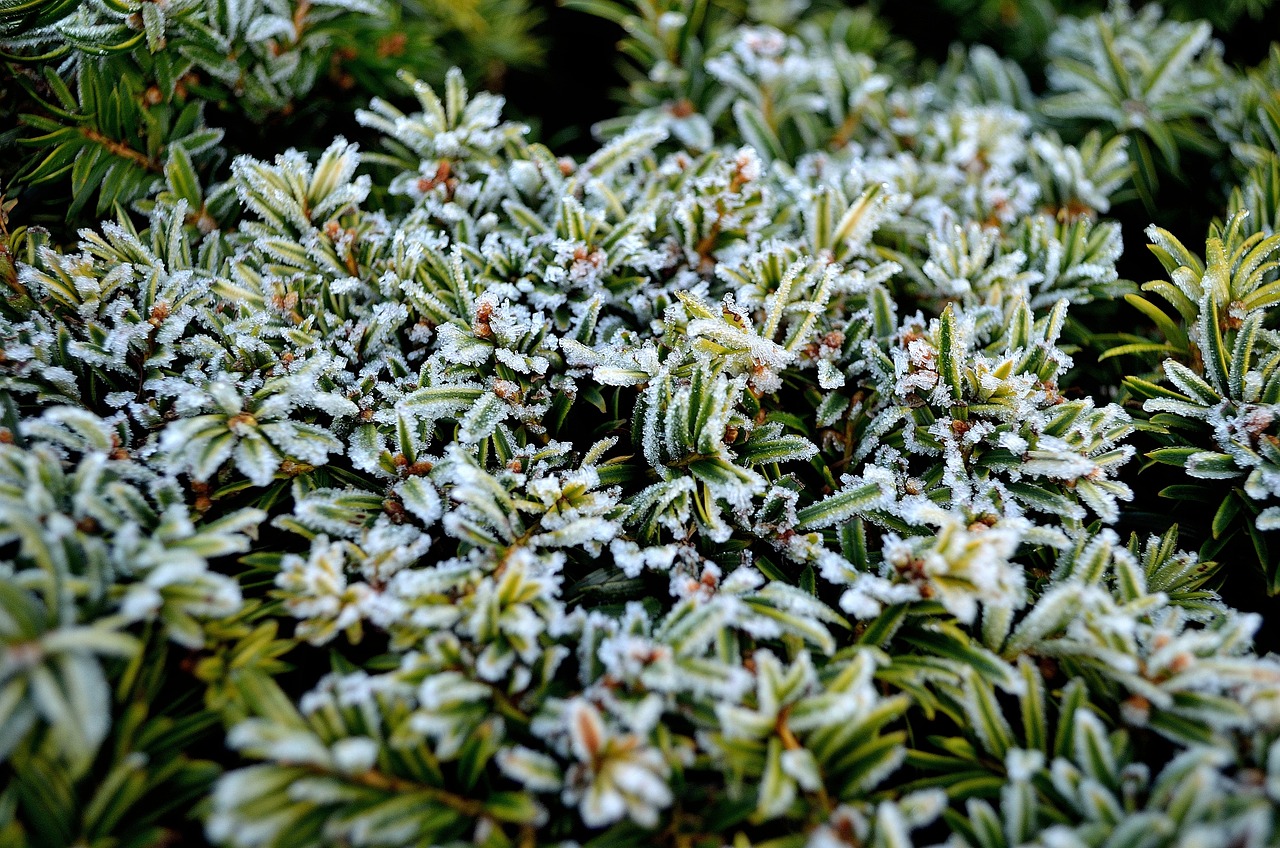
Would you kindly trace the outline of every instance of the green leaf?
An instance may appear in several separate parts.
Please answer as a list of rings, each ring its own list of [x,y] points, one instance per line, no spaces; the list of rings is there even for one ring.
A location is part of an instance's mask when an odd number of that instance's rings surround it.
[[[484,805],[485,812],[497,820],[517,824],[538,825],[546,815],[546,811],[526,792],[508,791],[500,791],[490,794]]]
[[[1233,492],[1226,497],[1222,501],[1214,516],[1211,527],[1213,538],[1218,539],[1226,533],[1234,522],[1241,509],[1241,504],[1237,493]]]
[[[810,441],[801,436],[791,435],[784,435],[771,439],[750,441],[740,449],[739,455],[747,464],[754,465],[807,459],[815,454],[816,450]]]
[[[746,100],[739,99],[734,102],[732,111],[735,122],[744,140],[758,152],[765,161],[782,160],[786,158],[782,145],[774,129],[770,127],[763,114],[758,107]]]
[[[1240,476],[1243,472],[1230,454],[1208,451],[1198,451],[1186,457],[1184,468],[1190,476],[1206,479],[1228,479]]]
[[[964,396],[964,381],[961,369],[964,355],[964,351],[958,328],[953,304],[949,303],[939,318],[938,353],[938,370],[943,383],[949,388],[954,403],[960,403]]]
[[[1148,452],[1146,456],[1162,464],[1170,465],[1178,467],[1184,467],[1191,456],[1201,452],[1197,447],[1176,447],[1174,448],[1161,448]]]
[[[862,512],[869,510],[878,504],[884,495],[878,483],[863,483],[834,494],[797,512],[797,529],[803,531],[825,528],[847,520]]]

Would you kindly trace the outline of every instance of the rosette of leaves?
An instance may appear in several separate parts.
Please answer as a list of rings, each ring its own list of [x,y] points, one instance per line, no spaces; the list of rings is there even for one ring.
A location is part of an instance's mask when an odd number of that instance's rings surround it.
[[[1136,841],[1155,846],[1172,846],[1209,834],[1251,846],[1263,846],[1276,835],[1275,802],[1264,782],[1249,779],[1256,774],[1273,773],[1277,747],[1262,736],[1249,745],[1250,768],[1237,771],[1235,762],[1213,747],[1193,747],[1174,756],[1156,770],[1134,759],[1138,741],[1126,730],[1108,731],[1080,679],[1065,685],[1056,704],[1048,699],[1044,682],[1031,663],[1020,665],[1025,689],[1018,694],[1014,721],[1007,720],[989,683],[974,676],[965,683],[965,714],[976,731],[968,739],[948,738],[945,753],[921,752],[918,761],[941,772],[938,778],[921,783],[942,786],[967,798],[963,813],[953,808],[944,814],[952,834],[945,844],[954,848],[1006,848],[1028,844],[1085,846]]]
[[[1257,165],[1250,169],[1243,184],[1232,190],[1228,209],[1229,215],[1246,214],[1249,228],[1268,235],[1280,231],[1280,156],[1268,153]]]
[[[1028,585],[1033,600],[1024,610],[987,606],[970,642],[963,633],[930,626],[925,603],[887,609],[866,635],[930,649],[930,660],[887,644],[893,659],[883,676],[896,682],[924,675],[930,686],[912,694],[950,718],[956,728],[912,746],[907,762],[924,774],[907,780],[904,789],[942,788],[963,804],[944,813],[951,835],[948,845],[1017,845],[1064,838],[1064,844],[1099,844],[1088,840],[1118,838],[1142,822],[1176,845],[1177,833],[1194,833],[1219,816],[1225,829],[1238,828],[1247,844],[1263,845],[1273,826],[1265,793],[1250,793],[1238,805],[1229,784],[1231,770],[1220,754],[1235,733],[1269,725],[1275,704],[1274,683],[1254,684],[1263,676],[1275,681],[1280,666],[1252,657],[1239,664],[1233,647],[1246,645],[1239,632],[1259,623],[1225,608],[1201,588],[1216,568],[1176,549],[1177,528],[1121,548],[1111,531],[1083,533],[1071,542],[1021,548],[1020,560],[1045,563],[1031,572],[1051,575]],[[1165,797],[1179,789],[1183,778],[1220,792],[1213,803],[1188,816]],[[1090,780],[1088,791],[1116,792],[1128,786],[1114,816],[1100,816],[1079,794]],[[1130,618],[1114,612],[1123,606],[1144,626],[1122,634],[1103,622]],[[1239,750],[1244,758],[1268,759],[1265,732]],[[1145,751],[1143,765],[1131,770],[1145,782],[1130,787],[1121,776],[1137,750]],[[1149,738],[1153,732],[1191,747],[1181,753]],[[1161,766],[1169,777],[1153,787],[1145,781]],[[1209,767],[1210,773],[1187,778],[1186,764]],[[983,656],[983,645],[1002,654],[1008,665]],[[1219,665],[1219,674],[1204,675],[1202,664]],[[1135,804],[1150,791],[1151,807]]]
[[[1280,106],[1273,95],[1280,77],[1280,49],[1274,44],[1268,57],[1256,67],[1248,69],[1235,80],[1226,99],[1217,112],[1212,126],[1219,138],[1229,146],[1235,167],[1254,167],[1264,162],[1280,148]]]
[[[1273,373],[1278,353],[1268,317],[1280,297],[1276,271],[1280,237],[1253,230],[1246,214],[1239,211],[1223,225],[1210,228],[1203,259],[1165,231],[1151,227],[1152,249],[1170,275],[1170,281],[1154,281],[1143,286],[1173,307],[1174,317],[1139,296],[1128,300],[1156,323],[1164,341],[1138,341],[1113,350],[1111,354],[1167,354],[1157,381],[1130,376],[1125,383],[1150,415],[1148,429],[1163,445],[1147,455],[1156,462],[1182,468],[1191,480],[1165,489],[1165,496],[1215,504],[1204,551],[1215,556],[1237,535],[1248,539],[1270,593],[1280,590],[1269,535],[1278,514],[1272,480],[1277,458],[1275,419],[1280,386]]]
[[[1060,17],[1046,49],[1049,95],[1042,103],[1043,112],[1052,119],[1084,122],[1084,126],[1130,138],[1136,190],[1149,212],[1153,212],[1161,170],[1180,179],[1182,151],[1212,153],[1217,143],[1206,122],[1231,74],[1220,62],[1221,45],[1212,38],[1212,26],[1206,21],[1184,22],[1164,19],[1161,8],[1153,4],[1134,12],[1124,0],[1116,0],[1104,12],[1086,18]]]
[[[901,493],[946,499],[975,513],[1013,514],[1027,508],[1077,519],[1085,518],[1084,506],[1109,522],[1118,516],[1118,501],[1132,497],[1127,485],[1111,478],[1133,451],[1120,443],[1131,430],[1127,415],[1115,405],[1097,409],[1091,401],[1066,401],[1058,394],[1056,377],[1066,360],[1055,344],[1065,316],[1065,302],[1061,301],[1042,318],[1035,317],[1024,301],[1014,300],[1002,310],[965,312],[950,304],[939,317],[926,322],[919,316],[905,319],[899,330],[880,344],[864,346],[868,369],[875,376],[878,393],[870,402],[847,410],[853,431],[846,450],[855,460],[874,455],[895,473]],[[913,457],[938,456],[942,461],[919,467]]]

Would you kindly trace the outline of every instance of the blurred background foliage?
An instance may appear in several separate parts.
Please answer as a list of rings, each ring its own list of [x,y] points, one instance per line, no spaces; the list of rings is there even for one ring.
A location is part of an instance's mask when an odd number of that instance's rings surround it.
[[[138,0],[8,0],[0,3],[0,183],[8,200],[22,201],[16,220],[46,226],[57,242],[107,214],[115,203],[127,205],[160,186],[170,152],[181,147],[204,182],[225,176],[228,153],[270,154],[282,141],[316,152],[336,133],[361,138],[351,114],[374,96],[404,102],[410,93],[395,75],[400,69],[434,85],[453,64],[461,67],[472,84],[506,94],[511,114],[531,126],[536,138],[571,154],[590,150],[594,125],[616,114],[629,80],[627,66],[616,60],[626,8],[603,0],[195,0],[161,3]],[[1021,66],[1033,90],[1042,92],[1054,65],[1050,35],[1065,22],[1103,10],[1106,3],[1068,0],[937,0],[921,3],[795,3],[793,21],[748,0],[712,0],[694,4],[726,22],[753,18],[788,31],[803,6],[807,20],[845,16],[850,51],[872,54],[879,63],[910,69],[922,82],[945,71],[954,44],[985,45]],[[1224,209],[1229,185],[1239,176],[1206,122],[1210,109],[1189,77],[1155,123],[1122,127],[1101,111],[1061,112],[1063,122],[1080,130],[1111,123],[1135,138],[1138,164],[1134,188],[1146,217],[1154,210],[1160,179],[1198,187],[1197,203],[1180,202],[1174,190],[1159,196],[1162,224],[1202,221],[1204,199]],[[1272,35],[1280,29],[1280,8],[1268,0],[1179,0],[1162,6],[1167,18],[1212,24],[1211,62],[1255,78],[1256,86],[1241,86],[1241,114],[1275,99],[1280,62],[1268,55]],[[1141,88],[1141,79],[1110,80],[1111,85]],[[656,14],[684,3],[651,3]],[[1214,67],[1200,87],[1213,88]]]
[[[189,158],[203,182],[225,175],[226,160],[239,153],[269,154],[288,144],[304,149],[323,147],[334,134],[356,129],[351,115],[373,97],[404,98],[410,93],[397,76],[399,69],[438,82],[449,67],[459,66],[479,85],[500,89],[509,69],[539,65],[545,45],[544,10],[528,0],[179,0],[167,3],[132,0],[69,3],[58,0],[19,0],[0,4],[0,181],[23,206],[23,219],[64,235],[158,189],[175,154]]]

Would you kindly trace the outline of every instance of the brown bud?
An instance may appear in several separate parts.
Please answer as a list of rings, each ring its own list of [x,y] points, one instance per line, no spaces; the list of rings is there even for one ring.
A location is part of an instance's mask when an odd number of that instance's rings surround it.
[[[669,105],[668,110],[673,117],[680,118],[688,117],[694,114],[696,110],[693,103],[687,99],[682,99]]]
[[[486,338],[493,336],[493,332],[489,322],[492,316],[493,308],[492,303],[484,300],[477,309],[475,319],[473,323],[473,331],[477,337]]]

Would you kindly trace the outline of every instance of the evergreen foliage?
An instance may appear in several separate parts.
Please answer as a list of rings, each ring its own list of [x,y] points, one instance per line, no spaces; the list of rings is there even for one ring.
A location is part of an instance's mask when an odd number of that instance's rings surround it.
[[[1,205],[0,275],[10,295],[0,310],[0,846],[629,846],[1053,848],[1266,848],[1280,843],[1280,660],[1265,629],[1280,590],[1280,163],[1275,56],[1252,70],[1231,67],[1211,27],[1116,3],[1086,18],[1057,17],[1034,72],[978,44],[919,69],[874,13],[790,0],[570,0],[623,27],[628,91],[588,154],[560,156],[480,85],[495,63],[532,59],[520,0],[423,7],[193,3],[0,3],[11,72],[26,158],[9,176],[23,191]],[[318,80],[345,65],[366,104],[341,136],[255,156],[230,125],[345,103]],[[1150,217],[1205,154],[1224,155],[1219,199],[1193,198],[1205,236],[1152,223],[1145,235],[1164,276],[1140,286],[1126,279],[1131,216]],[[373,32],[448,45],[440,21],[474,37],[482,19],[495,27],[439,75],[434,55],[347,56]],[[71,239],[33,225],[40,187],[64,197]]]
[[[441,79],[448,66],[461,63],[474,75],[500,76],[505,65],[529,63],[540,51],[528,28],[537,20],[525,0],[251,0],[247,2],[116,0],[70,3],[59,0],[15,0],[0,5],[0,59],[6,60],[3,147],[7,166],[0,171],[0,182],[44,191],[52,202],[69,203],[68,227],[91,223],[110,212],[115,204],[130,204],[163,188],[165,171],[190,162],[208,183],[232,146],[254,143],[252,127],[295,130],[363,104],[369,97],[398,91],[395,74],[400,67]],[[192,204],[193,221],[221,211]]]

